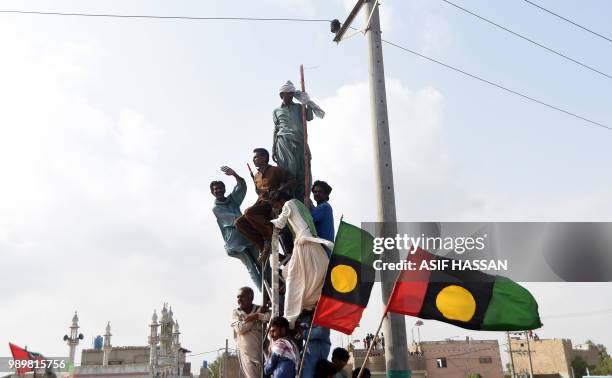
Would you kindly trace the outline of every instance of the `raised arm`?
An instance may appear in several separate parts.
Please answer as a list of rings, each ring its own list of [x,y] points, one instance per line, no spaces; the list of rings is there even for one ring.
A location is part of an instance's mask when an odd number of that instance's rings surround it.
[[[242,203],[245,197],[247,188],[245,180],[240,176],[231,168],[227,166],[222,166],[220,170],[229,176],[233,176],[235,178],[237,183],[232,192],[231,195],[238,204],[239,205]]]

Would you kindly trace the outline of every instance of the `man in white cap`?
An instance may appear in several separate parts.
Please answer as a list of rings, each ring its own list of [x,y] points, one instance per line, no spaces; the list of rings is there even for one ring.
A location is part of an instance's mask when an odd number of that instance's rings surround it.
[[[304,150],[304,125],[302,121],[301,105],[292,101],[294,97],[301,103],[306,105],[306,121],[313,121],[313,114],[322,119],[325,114],[308,96],[305,92],[297,91],[291,81],[288,81],[278,90],[283,103],[273,111],[273,121],[275,125],[273,142],[272,157],[278,166],[286,170],[296,178],[297,183],[293,193],[295,198],[304,201],[305,189],[310,188],[312,180],[310,173],[308,182],[305,182],[305,168],[310,172],[310,163],[311,157],[309,149],[306,145],[306,160]]]

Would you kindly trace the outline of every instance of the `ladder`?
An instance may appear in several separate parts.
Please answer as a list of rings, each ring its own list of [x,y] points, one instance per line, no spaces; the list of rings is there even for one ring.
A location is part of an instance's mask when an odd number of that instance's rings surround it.
[[[279,274],[280,267],[286,265],[291,257],[291,254],[285,252],[285,257],[281,261],[279,251],[282,243],[280,241],[280,231],[276,228],[274,228],[271,240],[271,252],[268,260],[264,265],[262,271],[262,291],[265,304],[266,298],[270,298],[271,306],[271,318],[280,316],[280,298],[279,291],[281,282],[284,282],[284,278]],[[265,278],[265,271],[268,263],[270,265],[271,273],[271,282],[269,285]],[[282,248],[286,251],[287,251],[287,248]]]

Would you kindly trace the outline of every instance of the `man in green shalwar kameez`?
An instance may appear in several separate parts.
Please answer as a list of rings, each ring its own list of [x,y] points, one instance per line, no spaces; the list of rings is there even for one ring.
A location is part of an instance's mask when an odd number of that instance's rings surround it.
[[[312,180],[312,174],[308,175],[308,182],[305,181],[305,168],[310,172],[310,165],[311,157],[309,149],[306,145],[306,160],[304,150],[304,125],[302,119],[302,105],[292,101],[294,97],[306,105],[306,121],[313,121],[313,113],[322,119],[325,113],[313,102],[309,98],[305,92],[297,91],[291,82],[289,81],[279,89],[282,105],[273,111],[273,121],[275,125],[273,142],[272,157],[279,167],[283,168],[296,178],[297,185],[294,190],[294,198],[304,201],[306,188],[310,188]]]
[[[232,169],[224,165],[221,169],[226,175],[233,176],[236,180],[236,184],[231,193],[225,197],[225,184],[221,181],[213,181],[210,185],[211,194],[215,197],[215,203],[213,211],[225,243],[225,248],[228,256],[239,259],[245,266],[257,288],[261,291],[262,283],[262,276],[261,269],[258,263],[258,252],[255,246],[244,237],[236,228],[234,224],[235,220],[242,215],[240,207],[246,195],[247,187],[245,180],[241,177]],[[266,277],[269,277],[269,272],[266,272]]]

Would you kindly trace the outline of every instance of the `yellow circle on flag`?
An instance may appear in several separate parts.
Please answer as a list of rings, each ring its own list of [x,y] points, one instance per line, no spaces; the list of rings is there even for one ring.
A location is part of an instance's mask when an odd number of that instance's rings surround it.
[[[331,274],[331,281],[333,288],[337,291],[341,293],[347,293],[352,291],[356,287],[357,283],[357,273],[353,267],[347,265],[339,264],[332,269]]]
[[[443,316],[451,320],[466,322],[470,321],[474,315],[476,308],[476,302],[472,294],[466,289],[457,285],[449,285],[440,291],[436,297],[436,306]]]

